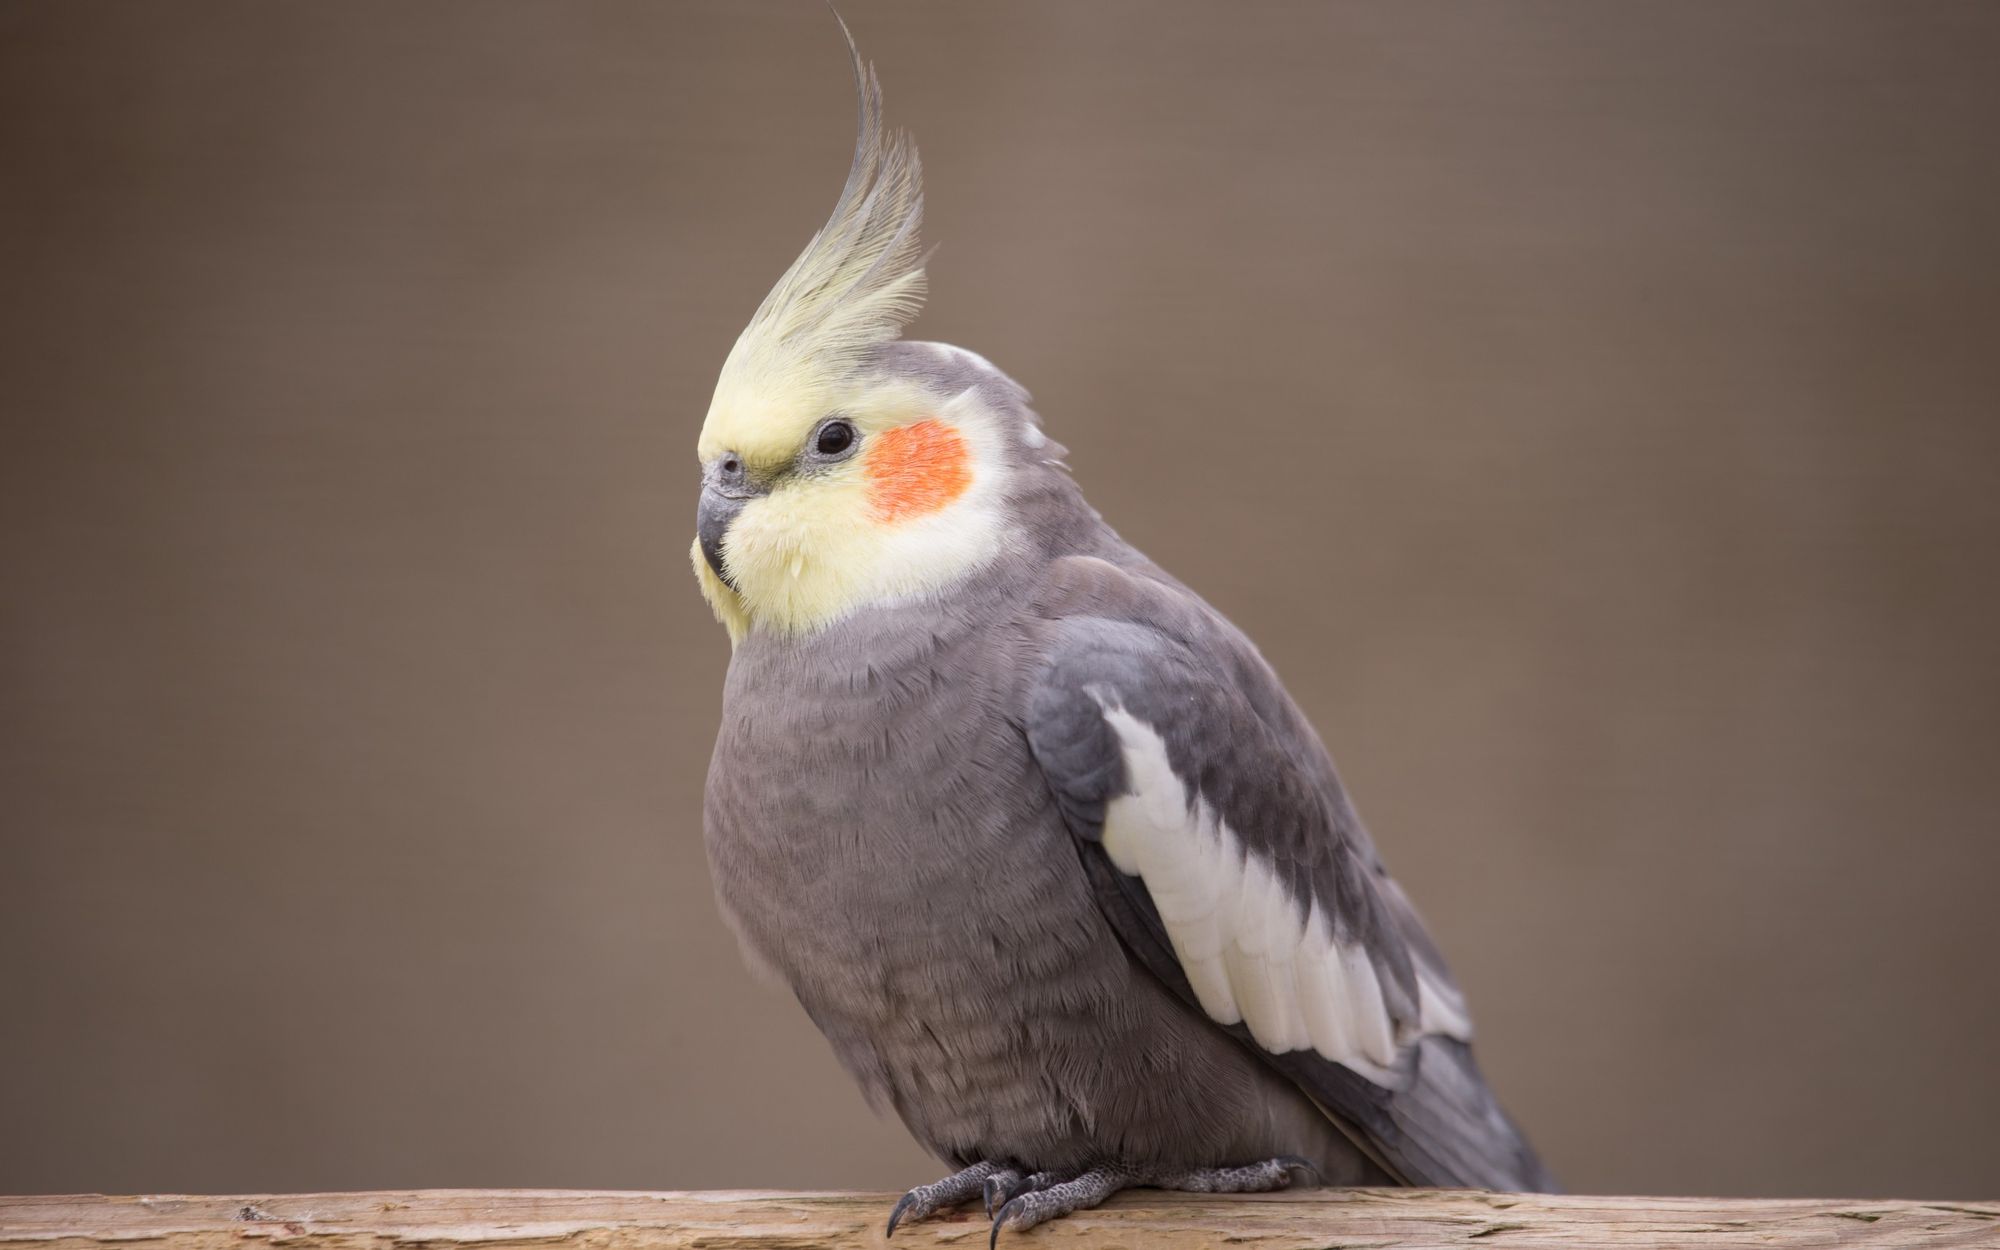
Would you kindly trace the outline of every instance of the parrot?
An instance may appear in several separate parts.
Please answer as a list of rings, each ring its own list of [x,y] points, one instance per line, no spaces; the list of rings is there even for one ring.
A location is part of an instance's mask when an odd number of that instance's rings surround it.
[[[902,1195],[887,1229],[978,1202],[996,1240],[1139,1187],[1240,1194],[1314,1184],[1552,1190],[1555,1183],[1474,1063],[1467,1003],[1405,892],[1387,872],[1315,730],[1251,641],[1218,611],[1124,540],[1090,506],[1023,387],[974,351],[902,337],[926,296],[921,161],[907,133],[885,128],[879,79],[847,34],[859,102],[858,141],[835,210],[762,301],[726,356],[697,442],[701,479],[691,564],[731,647],[703,803],[704,841],[718,907],[751,967],[789,989],[879,1113],[892,1112],[952,1174]]]

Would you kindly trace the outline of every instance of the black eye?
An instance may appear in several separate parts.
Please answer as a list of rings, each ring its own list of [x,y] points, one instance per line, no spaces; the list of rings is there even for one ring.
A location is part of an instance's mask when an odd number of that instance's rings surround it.
[[[819,455],[828,457],[837,456],[845,452],[854,444],[856,433],[853,426],[848,421],[836,419],[828,422],[820,428],[816,436],[815,449]]]

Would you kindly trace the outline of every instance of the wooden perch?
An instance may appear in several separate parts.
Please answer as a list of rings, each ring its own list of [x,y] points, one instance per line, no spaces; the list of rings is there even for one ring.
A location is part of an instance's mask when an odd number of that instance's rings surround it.
[[[732,1250],[881,1247],[891,1194],[718,1192],[439,1191],[215,1197],[0,1197],[0,1250],[245,1250],[261,1240],[292,1250],[459,1250],[488,1245],[513,1250]],[[2000,1247],[2000,1203],[1710,1199],[1516,1195],[1458,1191],[1348,1190],[1231,1198],[1145,1192],[1120,1195],[1098,1211],[1081,1212],[1024,1234],[1002,1233],[1001,1245],[1181,1250],[1222,1245],[1291,1250],[1333,1247],[1531,1250],[1542,1248],[1700,1247],[1704,1250],[1801,1247]],[[892,1245],[917,1249],[945,1244],[983,1250],[989,1224],[970,1210],[899,1229]]]

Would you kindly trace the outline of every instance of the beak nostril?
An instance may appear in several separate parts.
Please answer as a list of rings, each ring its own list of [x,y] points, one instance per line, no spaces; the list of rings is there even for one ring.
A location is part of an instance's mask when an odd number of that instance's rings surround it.
[[[734,452],[726,452],[717,463],[717,473],[720,480],[724,485],[737,486],[741,484],[745,476],[744,464],[740,456]]]

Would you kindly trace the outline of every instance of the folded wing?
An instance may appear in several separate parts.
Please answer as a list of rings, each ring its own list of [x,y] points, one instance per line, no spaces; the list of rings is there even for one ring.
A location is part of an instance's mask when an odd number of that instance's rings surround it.
[[[1528,1189],[1552,1188],[1538,1161],[1493,1098],[1470,1057],[1471,1024],[1461,996],[1406,898],[1386,873],[1346,800],[1320,744],[1248,641],[1199,600],[1168,580],[1089,559],[1063,560],[1037,623],[1041,660],[1022,715],[1029,742],[1062,809],[1102,908],[1137,959],[1193,1005],[1288,1076],[1391,1173],[1411,1184]]]

